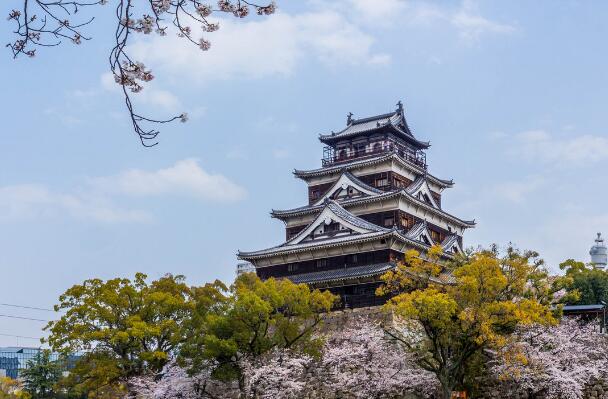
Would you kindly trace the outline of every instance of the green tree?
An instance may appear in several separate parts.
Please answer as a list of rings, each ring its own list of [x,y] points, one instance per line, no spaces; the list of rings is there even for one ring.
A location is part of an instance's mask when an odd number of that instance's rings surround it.
[[[182,341],[182,323],[191,313],[191,293],[182,276],[167,275],[148,284],[145,275],[138,272],[133,280],[118,278],[105,281],[98,279],[86,280],[83,284],[73,286],[60,296],[56,310],[65,312],[61,319],[49,323],[46,328],[51,332],[47,340],[53,350],[66,354],[84,353],[64,383],[81,392],[129,391],[126,384],[131,377],[160,371],[169,360],[170,354]]]
[[[51,350],[40,350],[34,357],[26,363],[26,369],[21,372],[20,376],[23,382],[24,390],[31,394],[33,399],[55,398],[55,387],[62,375],[60,366],[57,361],[51,360]]]
[[[521,253],[510,247],[502,258],[494,251],[481,251],[458,259],[450,266],[454,281],[446,284],[439,277],[438,261],[439,251],[435,247],[425,261],[414,251],[409,252],[397,270],[384,276],[385,285],[378,290],[378,295],[384,295],[389,291],[393,293],[401,287],[402,291],[392,298],[386,305],[396,315],[401,317],[416,334],[401,334],[395,330],[387,330],[388,334],[403,344],[414,353],[417,362],[421,367],[434,373],[441,383],[444,398],[449,399],[453,390],[466,388],[467,383],[471,384],[467,374],[472,370],[479,370],[479,361],[484,350],[502,347],[517,326],[535,323],[549,325],[556,323],[556,316],[549,305],[556,285],[550,282],[542,262],[534,252]]]
[[[330,311],[338,297],[326,291],[310,290],[306,284],[295,284],[287,279],[261,281],[254,273],[247,273],[238,277],[229,290],[219,282],[204,286],[194,292],[196,315],[192,319],[193,323],[188,326],[188,337],[181,351],[181,361],[189,365],[190,372],[195,373],[200,372],[202,367],[212,367],[212,377],[224,381],[238,381],[242,393],[244,389],[245,381],[243,370],[243,361],[254,361],[275,348],[288,349],[314,355],[319,353],[321,342],[312,335],[321,322],[323,313]]]
[[[570,283],[567,290],[578,294],[578,298],[573,298],[567,302],[571,304],[600,304],[602,301],[608,304],[608,272],[572,259],[568,259],[560,264],[560,269],[565,270],[567,278],[570,278]]]

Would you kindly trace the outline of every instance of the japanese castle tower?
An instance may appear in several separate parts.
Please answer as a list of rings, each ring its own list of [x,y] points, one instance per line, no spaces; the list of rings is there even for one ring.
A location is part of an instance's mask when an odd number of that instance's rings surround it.
[[[463,220],[442,209],[442,192],[454,184],[452,180],[445,180],[428,173],[425,151],[431,145],[414,137],[405,119],[403,106],[399,101],[395,112],[359,119],[348,114],[346,127],[338,132],[320,135],[319,140],[325,144],[321,168],[310,170],[295,170],[294,175],[308,184],[308,205],[286,210],[272,210],[271,216],[283,221],[286,226],[286,243],[270,248],[251,252],[238,252],[239,259],[251,262],[260,278],[288,278],[297,283],[308,283],[312,288],[327,289],[341,296],[343,307],[369,306],[384,303],[386,299],[375,297],[375,290],[380,284],[380,276],[397,265],[407,250],[415,249],[423,254],[434,244],[442,245],[446,259],[463,250],[462,236],[465,230],[475,226],[475,222]]]

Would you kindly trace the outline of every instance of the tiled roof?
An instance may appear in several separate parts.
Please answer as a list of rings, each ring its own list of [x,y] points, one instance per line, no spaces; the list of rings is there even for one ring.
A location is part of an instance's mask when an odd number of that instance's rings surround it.
[[[418,239],[423,232],[427,231],[427,224],[424,220],[423,222],[419,222],[417,223],[410,229],[405,233],[405,236],[411,239],[416,240]]]
[[[322,211],[309,226],[293,238],[278,246],[259,251],[251,252],[239,252],[238,257],[242,259],[246,259],[250,257],[270,255],[277,253],[289,253],[313,247],[322,247],[328,245],[332,246],[350,242],[364,241],[377,238],[386,235],[391,234],[393,230],[376,225],[354,215],[343,208],[335,201],[330,200],[325,203]],[[324,239],[318,239],[309,241],[299,242],[302,236],[310,226],[324,222],[320,220],[326,208],[337,217],[336,223],[341,221],[364,231],[357,234],[342,235]]]
[[[375,196],[357,198],[344,201],[340,203],[342,207],[347,207],[384,200],[399,196],[403,196],[406,198],[430,211],[440,215],[463,227],[468,228],[475,226],[475,220],[469,221],[460,219],[448,213],[441,209],[436,208],[429,204],[410,194],[405,190],[401,190],[399,191],[391,191]],[[278,218],[315,213],[323,209],[323,206],[314,206],[309,205],[287,210],[271,210],[271,216]]]
[[[385,128],[391,129],[398,136],[420,148],[427,148],[430,146],[428,142],[423,142],[416,139],[413,135],[407,123],[402,109],[400,108],[393,112],[360,119],[352,119],[348,125],[340,131],[318,136],[321,141],[327,143],[362,134]]]
[[[455,235],[457,234],[451,234],[446,236],[441,244],[442,248],[445,250],[451,248],[453,245],[458,243],[458,237]]]
[[[329,282],[355,278],[368,277],[383,274],[389,270],[395,268],[395,264],[391,262],[383,263],[370,265],[358,266],[336,269],[307,273],[292,275],[286,277],[295,283],[305,283],[312,284],[322,282]]]
[[[239,251],[237,255],[240,259],[245,259],[268,256],[280,253],[287,254],[317,247],[338,246],[346,243],[368,241],[381,238],[388,236],[392,233],[392,229],[387,231],[384,231],[360,234],[356,234],[329,238],[321,240],[313,240],[291,245],[284,244],[266,249],[252,252],[245,252]]]
[[[344,174],[346,176],[355,183],[359,186],[360,186],[370,191],[374,192],[378,194],[382,194],[385,192],[364,182],[358,178],[349,171],[345,169]]]
[[[590,305],[569,305],[563,306],[563,311],[579,311],[596,310],[600,310],[604,308],[604,305],[598,304],[594,304]]]
[[[390,229],[376,225],[361,218],[351,213],[346,210],[336,202],[331,200],[326,202],[325,207],[310,224],[293,238],[278,246],[262,250],[250,252],[245,252],[239,251],[237,255],[239,259],[250,260],[248,259],[262,258],[279,254],[287,254],[300,252],[312,248],[324,248],[338,246],[349,243],[365,242],[384,238],[392,236],[420,249],[428,249],[429,245],[419,240],[419,234],[411,234],[412,230],[421,229],[418,225],[414,226],[408,233],[404,234],[395,228]],[[299,241],[310,227],[321,223],[320,219],[327,209],[339,219],[335,222],[344,222],[364,231],[356,234],[340,235],[327,238],[304,241]],[[423,226],[426,230],[426,222],[422,222],[418,224]]]
[[[391,230],[384,227],[382,227],[358,217],[345,209],[336,202],[334,201],[329,201],[327,206],[339,217],[344,220],[353,225],[364,229],[376,232],[387,232]]]
[[[324,200],[331,197],[338,189],[342,189],[345,184],[351,186],[364,195],[370,195],[383,194],[383,191],[364,182],[347,170],[343,170],[341,175],[339,177],[320,199],[315,202],[313,206],[318,206],[322,204]]]
[[[420,176],[415,179],[413,183],[406,187],[406,191],[411,194],[415,193],[418,189],[424,185],[425,181],[425,177],[424,176]]]
[[[426,178],[430,181],[444,188],[451,187],[454,185],[453,180],[447,180],[441,179],[427,173],[423,168],[404,159],[395,152],[391,153],[383,153],[363,159],[358,159],[345,163],[333,166],[309,170],[301,170],[295,169],[293,173],[297,177],[306,179],[304,178],[333,174],[342,170],[351,170],[363,166],[374,165],[393,159],[408,167],[421,175],[426,174]]]

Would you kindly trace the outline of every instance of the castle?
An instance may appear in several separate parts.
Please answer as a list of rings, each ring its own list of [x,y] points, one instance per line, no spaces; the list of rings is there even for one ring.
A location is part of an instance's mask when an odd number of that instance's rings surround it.
[[[340,296],[344,307],[374,306],[385,302],[386,298],[377,297],[374,292],[380,284],[380,276],[395,267],[408,249],[416,249],[423,255],[432,245],[441,245],[446,259],[462,251],[464,231],[475,226],[475,221],[463,220],[442,209],[442,191],[453,186],[453,181],[436,177],[428,172],[425,150],[431,145],[416,138],[411,131],[405,117],[403,105],[400,101],[393,112],[359,119],[348,113],[346,127],[339,131],[320,135],[319,139],[324,145],[322,167],[310,170],[295,170],[294,175],[308,184],[308,204],[297,208],[284,210],[272,210],[271,216],[283,221],[286,227],[286,241],[280,245],[266,249],[248,252],[238,251],[238,258],[252,263],[261,279],[274,278],[287,278],[297,283],[308,283],[312,288],[327,289]],[[448,283],[452,276],[443,273],[439,278]]]

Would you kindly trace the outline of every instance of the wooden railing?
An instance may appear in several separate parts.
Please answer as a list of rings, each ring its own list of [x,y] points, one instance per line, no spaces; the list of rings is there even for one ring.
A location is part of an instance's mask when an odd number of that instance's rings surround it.
[[[370,151],[349,149],[348,153],[344,150],[340,150],[336,151],[334,148],[327,146],[324,149],[324,155],[322,159],[322,166],[332,166],[358,159],[362,159],[376,155],[385,153],[395,153],[405,160],[426,169],[426,157],[424,151],[416,151],[397,145],[389,145],[384,147],[371,149]]]

